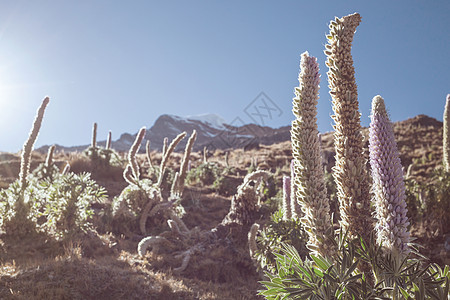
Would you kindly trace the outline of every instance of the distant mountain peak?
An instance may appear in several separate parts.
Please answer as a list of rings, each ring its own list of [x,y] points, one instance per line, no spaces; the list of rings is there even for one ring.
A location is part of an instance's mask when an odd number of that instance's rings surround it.
[[[208,124],[213,127],[221,129],[225,129],[225,124],[227,124],[227,123],[224,118],[216,114],[210,113],[205,114],[195,115],[191,115],[184,117],[188,120],[194,120],[203,122]]]

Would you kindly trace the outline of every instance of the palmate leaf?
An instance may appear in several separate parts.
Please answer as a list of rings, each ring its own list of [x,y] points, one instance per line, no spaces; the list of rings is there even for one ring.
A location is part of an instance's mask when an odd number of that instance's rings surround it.
[[[310,256],[319,268],[324,271],[328,269],[328,268],[332,265],[329,263],[323,258],[319,256],[310,255]]]

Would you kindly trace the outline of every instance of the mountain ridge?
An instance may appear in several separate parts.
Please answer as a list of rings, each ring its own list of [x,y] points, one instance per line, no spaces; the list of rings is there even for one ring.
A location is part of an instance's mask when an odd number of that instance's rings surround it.
[[[157,118],[153,125],[147,131],[145,137],[140,149],[141,153],[145,151],[145,142],[150,139],[150,146],[152,150],[161,151],[165,136],[170,141],[179,134],[185,130],[189,136],[195,128],[197,132],[197,139],[194,145],[194,151],[199,151],[206,147],[209,151],[241,148],[248,149],[253,148],[257,148],[261,145],[270,145],[290,140],[290,125],[274,128],[253,124],[247,124],[240,126],[235,126],[224,123],[219,115],[212,114],[200,115],[206,118],[196,118],[195,116],[181,117],[168,114],[164,114]],[[425,126],[442,127],[442,122],[431,117],[422,114],[402,121],[394,122],[394,126],[418,126],[416,125]],[[128,152],[137,135],[137,132],[133,134],[129,133],[122,133],[118,139],[112,142],[112,148],[120,152]],[[67,152],[78,151],[82,151],[87,148],[89,144],[74,146],[64,146],[55,144],[57,150],[63,150]],[[182,151],[187,141],[187,137],[180,142],[175,151]],[[50,145],[45,145],[35,150],[41,152],[46,152]],[[97,145],[104,147],[107,141],[103,140],[97,142]],[[211,115],[217,117],[219,121],[211,119]],[[329,133],[321,133],[325,135]]]

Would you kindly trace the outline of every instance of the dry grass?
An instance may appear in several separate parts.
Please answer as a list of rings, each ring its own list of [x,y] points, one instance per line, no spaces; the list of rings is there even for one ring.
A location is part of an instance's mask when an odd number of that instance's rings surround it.
[[[219,279],[212,274],[190,274],[174,275],[172,271],[174,267],[179,266],[180,261],[166,257],[162,254],[147,253],[145,257],[138,257],[136,249],[138,241],[108,234],[91,233],[62,242],[55,241],[44,235],[37,235],[21,239],[10,239],[0,236],[0,299],[210,299],[263,299],[255,295],[260,287],[257,278],[250,274],[240,274],[235,270],[230,271],[225,283],[218,283]],[[427,180],[428,174],[440,164],[442,157],[442,125],[421,116],[395,124],[395,132],[403,164],[406,169],[413,161],[420,162],[412,175],[421,180]],[[202,187],[197,185],[186,187],[182,203],[187,213],[183,218],[188,228],[198,227],[202,230],[208,230],[216,226],[228,212],[231,198],[217,195],[211,187]],[[232,150],[229,154],[229,165],[235,168],[239,178],[245,176],[252,162],[256,160],[257,167],[264,168],[276,173],[276,180],[281,184],[281,176],[290,174],[291,146],[290,141],[246,151],[239,149]],[[94,170],[92,165],[78,153],[57,153],[54,159],[63,167],[66,161],[71,161],[73,171],[80,172],[86,171],[91,172],[98,183],[107,189],[110,199],[125,187],[121,168],[107,171]],[[0,189],[5,187],[17,178],[19,167],[19,156],[15,154],[0,153]],[[442,234],[435,236],[424,227],[417,227],[414,232],[425,245],[431,255],[440,255],[440,253],[433,253],[431,249],[442,249],[443,238]],[[329,170],[334,162],[333,133],[322,134],[323,151]],[[221,168],[225,167],[225,151],[218,150],[209,154],[208,161],[217,163]],[[177,170],[183,155],[175,152],[168,166]],[[137,157],[143,174],[147,174],[149,166],[144,155],[140,153]],[[196,152],[191,154],[192,168],[199,165],[204,161],[201,153]],[[34,153],[32,169],[45,160],[45,155]],[[161,159],[161,154],[152,152],[153,165],[158,166]],[[214,262],[200,261],[192,261],[192,263],[211,265],[210,272],[215,272]],[[207,280],[194,279],[200,277],[204,279],[209,276]]]

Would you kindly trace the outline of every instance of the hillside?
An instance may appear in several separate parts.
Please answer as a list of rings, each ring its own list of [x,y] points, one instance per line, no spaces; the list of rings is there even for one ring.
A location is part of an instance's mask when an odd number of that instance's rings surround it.
[[[168,257],[163,253],[148,252],[144,257],[138,256],[136,248],[141,236],[128,236],[124,234],[114,234],[98,227],[95,232],[62,241],[49,239],[45,236],[35,236],[28,239],[11,239],[0,235],[0,299],[62,299],[66,298],[101,299],[263,299],[255,295],[261,279],[255,271],[249,271],[249,266],[225,268],[240,255],[238,250],[233,258],[224,254],[220,263],[209,258],[193,263],[184,273],[178,274],[174,271],[181,259]],[[226,156],[228,156],[228,165],[233,171],[227,176],[228,188],[235,189],[250,168],[264,169],[274,173],[276,190],[280,190],[282,175],[290,175],[291,145],[285,134],[290,130],[286,128],[272,130],[258,141],[258,147],[251,148],[217,149],[208,152],[207,160],[222,169],[226,167]],[[410,176],[426,183],[433,170],[440,166],[442,159],[442,123],[423,114],[413,118],[393,124],[404,170],[414,163]],[[230,209],[232,192],[217,192],[213,184],[203,184],[190,180],[181,201],[186,213],[183,218],[187,227],[197,232],[214,229],[224,218]],[[79,153],[64,151],[56,154],[55,159],[56,165],[62,169],[66,161],[70,161],[74,172],[92,171],[92,177],[108,191],[108,203],[128,185],[122,178],[122,167],[106,173],[99,172]],[[448,228],[443,230],[430,229],[429,224],[422,223],[411,228],[413,234],[425,248],[424,253],[440,264],[450,262],[450,251],[444,251],[444,241],[450,233]],[[0,187],[5,188],[17,178],[21,161],[17,154],[0,153]],[[324,167],[330,171],[334,163],[333,132],[321,134]],[[191,120],[189,127],[183,119],[183,130],[189,131],[202,126],[205,133],[220,129],[215,126],[206,129],[205,121]],[[165,128],[178,119],[163,115],[148,132],[153,137],[159,126]],[[198,167],[203,161],[202,147],[197,147],[191,155],[191,169]],[[144,154],[138,154],[142,177],[147,177],[151,170]],[[168,167],[175,169],[181,165],[182,153],[174,153]],[[45,160],[44,154],[34,152],[32,159],[32,169]],[[154,149],[151,153],[153,164],[158,165],[161,160],[161,153]],[[252,132],[268,132],[265,128],[248,125]],[[205,135],[198,141],[201,146],[208,141]],[[133,134],[119,139],[133,141]],[[166,136],[177,135],[178,127]],[[98,204],[96,210],[101,211],[105,204]],[[221,255],[220,244],[215,251]],[[127,153],[120,153],[120,158],[125,158]],[[367,138],[368,130],[364,128],[364,134]],[[155,142],[154,148],[162,146]],[[102,218],[96,215],[96,222]],[[264,138],[271,142],[264,143]]]

